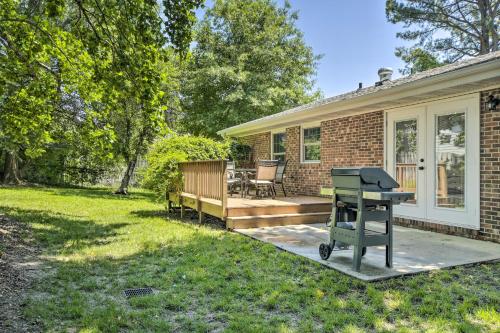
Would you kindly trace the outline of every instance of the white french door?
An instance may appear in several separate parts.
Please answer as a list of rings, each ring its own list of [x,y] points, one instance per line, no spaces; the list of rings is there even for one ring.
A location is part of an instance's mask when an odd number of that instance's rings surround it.
[[[426,178],[425,174],[426,142],[425,128],[426,124],[425,111],[425,107],[418,107],[388,114],[387,131],[390,135],[387,141],[387,151],[392,153],[387,155],[387,161],[388,171],[396,180],[400,185],[399,191],[415,193],[415,199],[395,207],[395,214],[402,214],[413,217],[426,217]]]
[[[477,94],[469,97],[430,103],[410,108],[387,111],[386,146],[386,169],[400,184],[399,191],[414,192],[416,199],[395,207],[395,214],[445,224],[475,229],[479,229],[479,98]]]

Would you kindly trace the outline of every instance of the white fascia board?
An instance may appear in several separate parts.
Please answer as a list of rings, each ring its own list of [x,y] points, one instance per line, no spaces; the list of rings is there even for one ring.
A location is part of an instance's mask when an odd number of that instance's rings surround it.
[[[359,96],[337,101],[313,104],[309,107],[305,107],[296,111],[290,110],[235,126],[219,131],[218,134],[224,136],[235,136],[235,137],[265,132],[277,127],[290,127],[308,121],[317,121],[330,119],[340,112],[404,98],[428,93],[490,79],[500,78],[500,61],[496,60],[489,62],[483,63],[430,77],[418,80]]]

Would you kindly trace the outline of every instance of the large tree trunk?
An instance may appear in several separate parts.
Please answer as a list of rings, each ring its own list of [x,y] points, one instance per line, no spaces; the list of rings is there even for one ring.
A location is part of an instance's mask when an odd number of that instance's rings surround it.
[[[16,185],[21,183],[20,178],[20,174],[19,170],[17,154],[14,152],[8,152],[7,150],[5,157],[4,171],[3,184],[14,184]]]
[[[121,184],[119,188],[115,193],[115,194],[119,194],[128,195],[128,188],[130,180],[135,170],[137,160],[137,156],[134,156],[133,159],[128,162],[126,171],[122,179]]]
[[[128,159],[127,168],[122,180],[121,184],[119,188],[114,194],[119,194],[128,195],[128,188],[130,180],[135,170],[136,165],[140,155],[143,150],[143,146],[146,134],[146,130],[144,127],[141,131],[137,141],[137,145],[131,154],[127,154]]]

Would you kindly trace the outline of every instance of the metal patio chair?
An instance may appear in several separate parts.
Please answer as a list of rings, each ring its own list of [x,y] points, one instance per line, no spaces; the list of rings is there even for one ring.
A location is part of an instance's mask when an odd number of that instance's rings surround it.
[[[283,193],[286,198],[286,193],[285,189],[284,184],[286,169],[288,163],[288,159],[284,161],[279,161],[278,164],[276,175],[275,184],[280,185]],[[274,186],[273,185],[273,189],[276,196],[276,190]]]
[[[265,189],[268,195],[270,195],[274,200],[275,196],[275,191],[274,187],[275,183],[278,166],[278,160],[259,160],[257,166],[257,170],[255,175],[255,179],[248,179],[246,185],[246,190],[248,195],[250,187],[255,187],[256,191],[256,196],[259,197],[262,189]]]
[[[235,193],[235,188],[239,186],[241,192],[242,191],[243,191],[242,177],[237,177],[237,173],[235,170],[235,162],[233,161],[228,161],[226,171],[227,169],[227,184],[229,192],[231,196]]]

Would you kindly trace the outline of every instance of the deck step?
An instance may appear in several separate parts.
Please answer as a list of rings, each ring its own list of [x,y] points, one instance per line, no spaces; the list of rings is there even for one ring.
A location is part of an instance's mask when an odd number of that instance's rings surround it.
[[[237,217],[254,216],[271,215],[294,214],[312,213],[321,212],[331,211],[332,203],[310,203],[308,204],[297,204],[269,206],[254,207],[228,207],[228,217]]]
[[[292,225],[312,223],[325,223],[331,213],[330,211],[322,211],[324,212],[304,213],[281,214],[269,215],[246,216],[228,217],[226,221],[226,225],[228,229],[242,229],[263,227],[276,226]]]

